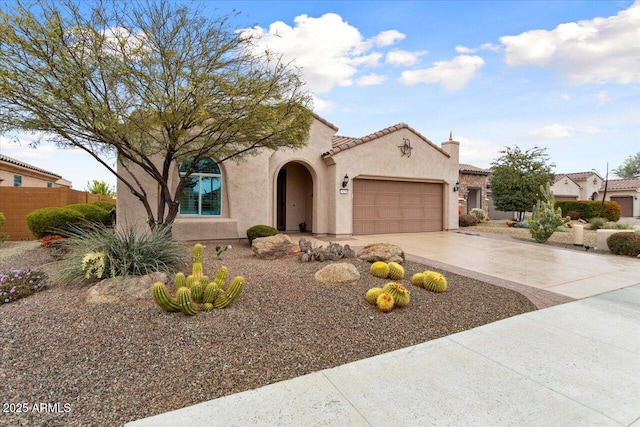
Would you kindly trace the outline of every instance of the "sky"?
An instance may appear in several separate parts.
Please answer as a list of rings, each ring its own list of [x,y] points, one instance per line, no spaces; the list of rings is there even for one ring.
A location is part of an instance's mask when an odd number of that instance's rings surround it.
[[[506,147],[545,148],[556,173],[597,171],[604,179],[608,165],[610,172],[640,150],[640,1],[448,1],[199,1],[205,13],[215,16],[239,13],[231,19],[235,29],[255,36],[258,48],[269,47],[300,68],[308,89],[313,95],[315,113],[339,127],[338,136],[361,137],[399,123],[406,123],[437,145],[450,137],[460,142],[460,162],[487,169]],[[115,185],[116,178],[89,156],[77,150],[61,150],[46,144],[30,150],[31,135],[0,136],[0,153],[54,172],[73,182],[73,188],[83,190],[89,180],[98,179]]]

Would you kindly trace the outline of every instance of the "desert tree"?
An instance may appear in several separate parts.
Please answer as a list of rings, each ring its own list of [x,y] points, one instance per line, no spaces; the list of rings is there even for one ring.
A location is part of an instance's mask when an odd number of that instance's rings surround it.
[[[86,191],[92,194],[97,194],[112,198],[116,196],[116,193],[113,187],[109,185],[106,181],[102,180],[92,180],[91,182],[87,182]]]
[[[267,51],[256,55],[252,40],[230,26],[231,16],[209,17],[198,3],[187,5],[166,0],[124,2],[113,0],[86,2],[36,0],[27,4],[20,1],[0,11],[0,129],[32,132],[40,136],[34,146],[47,139],[64,148],[73,147],[86,151],[112,173],[144,205],[150,226],[173,223],[186,183],[203,158],[213,158],[219,163],[232,159],[236,161],[262,150],[305,145],[313,118],[310,94],[306,91],[298,70]],[[150,177],[158,186],[158,205],[151,206],[149,188],[141,184]],[[171,185],[172,172],[180,167],[177,185]]]
[[[513,147],[506,147],[500,152],[500,156],[491,163],[491,172],[489,180],[494,205],[498,210],[518,212],[518,220],[523,220],[525,212],[531,211],[538,200],[542,199],[541,187],[545,188],[547,183],[552,183],[554,176],[551,170],[554,165],[549,163],[549,157],[546,153],[546,149],[537,146],[524,151],[517,146]]]
[[[624,161],[622,165],[617,168],[613,169],[612,172],[619,177],[625,179],[629,179],[640,178],[640,152],[634,155],[630,156]]]

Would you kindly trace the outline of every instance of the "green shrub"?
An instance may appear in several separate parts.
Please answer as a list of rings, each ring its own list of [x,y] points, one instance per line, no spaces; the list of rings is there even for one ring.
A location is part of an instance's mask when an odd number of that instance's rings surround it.
[[[1,243],[7,240],[9,236],[7,233],[0,231],[0,243]],[[6,221],[6,219],[5,215],[1,212],[0,213],[0,228],[1,228],[5,225]]]
[[[86,267],[92,254],[101,254],[104,264],[101,268],[103,272],[102,277],[110,277],[132,275],[145,275],[154,272],[164,272],[171,276],[179,268],[190,259],[188,247],[183,243],[172,240],[170,227],[157,227],[152,230],[148,229],[144,233],[137,232],[132,228],[120,228],[110,229],[101,223],[85,223],[80,226],[73,226],[63,243],[68,252],[62,261],[58,279],[63,284],[67,284],[79,278],[86,277],[87,271],[93,271]]]
[[[84,215],[77,210],[65,207],[47,207],[34,210],[26,216],[27,226],[35,237],[39,239],[45,236],[64,233],[69,230],[71,225],[78,225],[84,221]]]
[[[557,208],[560,207],[562,211],[562,216],[568,216],[570,211],[575,211],[579,212],[579,218],[589,220],[592,218],[598,217],[602,205],[602,201],[581,200],[574,200],[570,201],[556,201],[554,206]],[[619,221],[621,210],[620,204],[610,201],[605,201],[603,212],[603,216],[610,221]]]
[[[623,255],[636,256],[640,255],[640,234],[636,232],[637,233],[615,233],[607,238],[607,244],[612,253],[618,255]]]
[[[92,202],[89,204],[94,205],[100,207],[100,208],[105,210],[108,212],[117,205],[111,202],[103,201],[94,201],[96,202]]]
[[[607,222],[608,221],[604,218],[596,217],[589,219],[590,228],[593,230],[597,230],[603,228],[603,227]]]
[[[255,238],[273,236],[278,234],[278,232],[275,228],[265,225],[255,225],[247,230],[247,236],[250,246]]]
[[[599,228],[604,229],[623,230],[634,229],[634,226],[629,224],[621,224],[611,221],[607,221]]]
[[[536,205],[533,210],[532,219],[528,221],[530,235],[539,243],[545,243],[559,228],[570,221],[570,217],[563,217],[561,207],[556,208],[552,189],[548,182],[545,187],[540,186],[542,199],[537,201]]]
[[[521,228],[528,229],[529,227],[529,223],[525,221],[520,221],[522,222],[518,222],[513,225],[514,228]]]
[[[110,224],[110,218],[109,211],[102,208],[94,204],[90,203],[83,204],[72,204],[65,207],[76,210],[83,214],[86,220],[90,222],[99,222],[106,225]]]
[[[486,215],[483,209],[479,208],[473,208],[470,213],[470,215],[475,217],[479,222],[484,221],[486,217]]]
[[[474,226],[478,224],[478,219],[474,216],[464,214],[466,215],[460,215],[459,218],[459,226],[462,227]]]

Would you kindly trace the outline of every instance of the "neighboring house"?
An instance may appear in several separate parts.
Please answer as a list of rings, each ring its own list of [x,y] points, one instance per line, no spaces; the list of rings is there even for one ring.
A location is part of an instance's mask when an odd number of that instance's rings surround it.
[[[621,207],[621,217],[640,217],[640,178],[635,179],[611,179],[606,182],[606,200],[616,201]],[[605,190],[605,182],[599,190],[604,194]]]
[[[576,172],[578,173],[556,174],[554,183],[552,189],[556,200],[598,200],[600,189],[604,180],[595,172]]]
[[[459,203],[464,213],[469,214],[473,208],[482,208],[486,214],[489,212],[487,193],[488,185],[488,177],[491,171],[488,169],[484,169],[468,164],[459,164]]]
[[[66,187],[71,187],[71,182],[64,179],[59,175],[31,165],[7,156],[0,154],[0,186],[5,187],[47,187],[51,188]]]
[[[311,128],[307,145],[297,150],[283,149],[262,152],[239,163],[229,161],[218,165],[214,159],[202,162],[200,173],[193,175],[180,205],[180,213],[173,225],[173,237],[182,240],[208,240],[245,238],[247,228],[261,223],[285,232],[299,231],[303,226],[317,236],[345,237],[351,235],[449,230],[458,228],[458,195],[453,189],[458,178],[459,142],[450,139],[438,146],[406,124],[397,124],[361,138],[355,138],[335,135],[339,128],[316,115]],[[118,187],[118,223],[138,227],[146,227],[147,221],[143,205],[119,182]],[[157,184],[146,175],[141,181],[150,195],[151,207],[157,202]],[[178,177],[179,170],[173,170],[174,179]]]

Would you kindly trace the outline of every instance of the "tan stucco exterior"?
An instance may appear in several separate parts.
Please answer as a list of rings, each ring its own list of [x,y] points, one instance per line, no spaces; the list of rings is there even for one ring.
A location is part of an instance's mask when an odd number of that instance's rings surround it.
[[[21,181],[21,187],[40,187],[44,188],[49,187],[53,188],[66,187],[71,187],[71,183],[58,175],[9,157],[0,154],[0,186],[5,187],[14,187],[14,176],[19,176]]]
[[[311,127],[307,145],[299,150],[283,149],[262,152],[239,163],[229,162],[220,165],[222,177],[222,215],[215,217],[179,216],[174,223],[173,236],[182,240],[209,240],[245,238],[247,228],[261,223],[287,231],[299,231],[299,223],[306,223],[307,230],[318,236],[348,236],[352,234],[353,179],[382,179],[441,183],[443,188],[443,230],[458,228],[457,195],[452,189],[458,177],[459,143],[450,139],[439,147],[408,126],[401,124],[361,139],[353,139],[354,143],[348,146],[335,144],[344,137],[336,137],[337,128],[317,116]],[[143,206],[122,183],[118,182],[118,223],[146,228],[146,216]],[[149,178],[145,178],[144,185],[150,195],[151,206],[155,206],[157,199],[157,184]],[[282,169],[286,170],[285,184],[278,196],[278,175]],[[412,148],[410,155],[403,155],[400,147],[408,140]],[[346,174],[349,178],[349,184],[343,189],[342,183]],[[178,174],[175,170],[173,174],[177,183]]]

